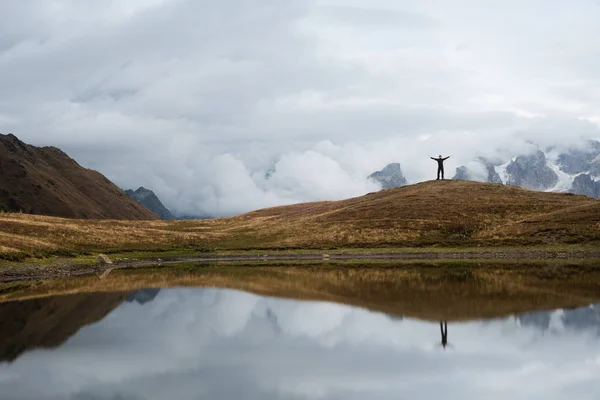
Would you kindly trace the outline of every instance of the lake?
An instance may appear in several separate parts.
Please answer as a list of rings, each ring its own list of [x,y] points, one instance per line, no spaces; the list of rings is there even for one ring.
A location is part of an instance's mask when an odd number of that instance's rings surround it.
[[[408,399],[598,399],[600,394],[600,304],[590,304],[575,308],[527,312],[486,319],[470,318],[445,322],[331,302],[287,299],[222,288],[175,287],[129,291],[80,293],[0,303],[0,398],[4,400],[45,399]]]

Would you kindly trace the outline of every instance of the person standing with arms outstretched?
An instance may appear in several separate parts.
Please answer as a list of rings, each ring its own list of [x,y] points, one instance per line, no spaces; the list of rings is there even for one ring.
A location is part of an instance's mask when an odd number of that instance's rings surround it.
[[[437,178],[438,181],[440,178],[440,174],[442,181],[444,178],[444,169],[443,162],[449,158],[450,158],[450,156],[443,158],[442,159],[442,155],[439,155],[439,158],[429,157],[433,160],[437,161],[438,165]]]

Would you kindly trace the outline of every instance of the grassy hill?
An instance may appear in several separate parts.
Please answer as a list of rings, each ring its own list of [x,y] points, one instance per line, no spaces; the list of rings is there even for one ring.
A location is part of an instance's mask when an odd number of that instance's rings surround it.
[[[98,172],[84,168],[62,151],[54,147],[37,147],[26,144],[13,135],[0,135],[0,211],[15,212],[73,218],[102,218],[144,220],[158,219],[158,216],[131,199],[120,189]]]
[[[569,194],[534,192],[514,187],[492,184],[463,181],[432,181],[378,192],[347,200],[306,203],[260,210],[229,218],[194,221],[85,221],[19,214],[0,214],[0,253],[7,255],[21,252],[31,254],[71,251],[161,250],[191,248],[202,249],[308,249],[367,247],[411,247],[434,246],[468,247],[481,246],[565,245],[570,244],[600,245],[600,200]]]

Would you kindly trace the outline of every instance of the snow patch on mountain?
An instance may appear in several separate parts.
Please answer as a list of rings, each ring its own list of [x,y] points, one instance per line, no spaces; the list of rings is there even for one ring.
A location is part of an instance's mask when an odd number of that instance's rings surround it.
[[[548,163],[548,166],[556,173],[558,177],[558,181],[556,185],[546,190],[546,192],[567,192],[571,190],[574,178],[578,175],[576,174],[568,174],[560,169],[559,165],[552,163]]]
[[[501,179],[503,184],[507,185],[505,184],[508,182],[509,176],[507,169],[508,165],[515,161],[515,157],[511,159],[505,163],[495,167],[495,171],[497,172]]]

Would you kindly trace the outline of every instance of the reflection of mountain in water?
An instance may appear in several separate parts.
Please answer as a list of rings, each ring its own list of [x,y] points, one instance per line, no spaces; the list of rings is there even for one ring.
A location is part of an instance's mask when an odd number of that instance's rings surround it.
[[[576,331],[583,330],[595,330],[600,336],[600,303],[588,307],[551,311],[534,312],[520,315],[515,318],[521,326],[534,326],[539,328],[543,331],[561,331],[565,329]]]
[[[140,304],[144,304],[153,301],[160,291],[160,289],[155,289],[151,288],[149,289],[145,289],[139,290],[133,293],[127,297],[126,302],[136,302]]]
[[[266,310],[265,317],[267,321],[268,321],[273,332],[278,334],[282,332],[282,330],[279,324],[278,318],[276,314],[271,308],[267,308]]]
[[[72,295],[56,296],[16,302],[0,303],[0,361],[13,361],[24,351],[41,347],[58,347],[78,331],[81,327],[101,320],[109,313],[120,305],[128,294],[122,293],[90,293]]]
[[[240,291],[209,288],[161,289],[161,295],[141,307],[135,300],[152,298],[158,291],[125,294],[133,302],[124,304],[102,321],[82,329],[58,349],[32,352],[10,364],[0,363],[2,399],[165,399],[177,392],[177,398],[244,399],[297,399],[304,398],[339,399],[455,398],[466,399],[492,398],[597,399],[599,340],[589,340],[591,331],[573,332],[581,327],[598,328],[597,307],[510,316],[490,321],[451,322],[421,321],[410,316],[402,320],[362,308],[322,301],[300,301],[255,295]],[[538,326],[552,326],[558,319],[574,327],[558,335],[540,335]],[[514,319],[533,322],[531,327],[519,327]],[[37,326],[42,334],[43,319],[39,319]],[[85,314],[87,309],[78,308],[78,313]],[[17,338],[22,331],[12,330]]]
[[[150,307],[161,289],[145,289],[130,293],[98,293],[58,296],[6,303],[0,303],[0,361],[12,361],[29,349],[44,347],[57,347],[61,345],[84,326],[101,320],[124,301],[132,303],[146,304],[145,308]],[[527,313],[511,317],[519,327],[531,327],[542,332],[585,331],[594,332],[600,336],[600,302],[598,304],[581,308]],[[284,331],[283,327],[290,316],[280,307],[269,304],[263,309],[253,311],[250,321],[257,326],[261,326],[260,331],[279,335]],[[238,307],[230,308],[230,292],[201,289],[193,289],[200,292],[199,298],[202,307],[218,315],[238,315],[233,312]],[[405,320],[402,315],[388,315],[390,320],[399,324],[403,324],[413,318]],[[484,325],[491,324],[494,320],[484,321]],[[174,289],[164,290],[167,297],[169,291]],[[312,315],[312,310],[306,315]]]

